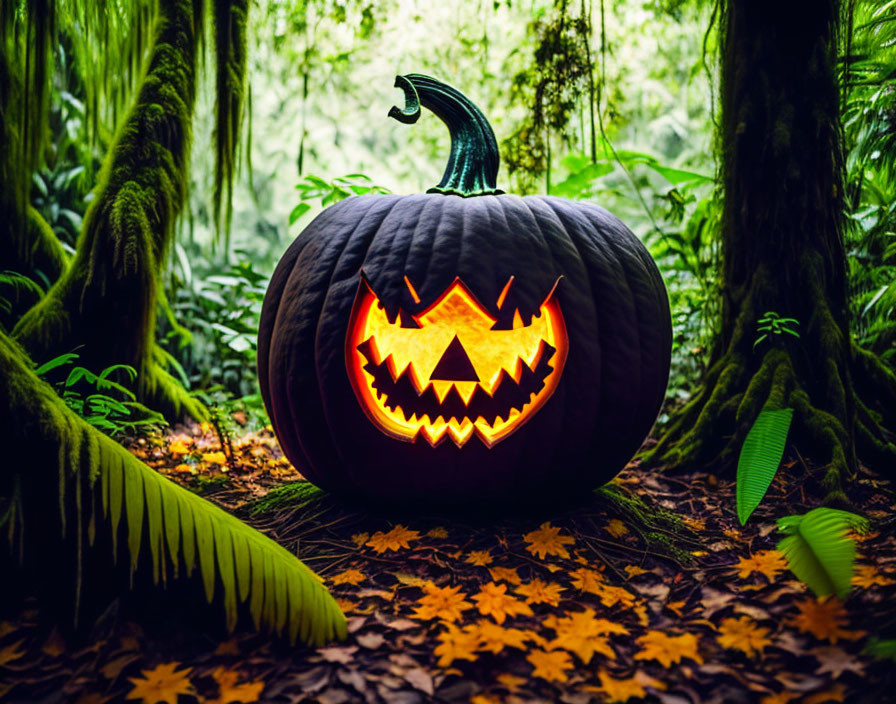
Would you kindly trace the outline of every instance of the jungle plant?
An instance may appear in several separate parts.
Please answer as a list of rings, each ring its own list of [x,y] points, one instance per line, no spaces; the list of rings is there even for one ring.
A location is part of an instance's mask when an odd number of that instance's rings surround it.
[[[139,403],[133,391],[124,384],[114,381],[115,377],[125,377],[131,385],[136,379],[136,370],[126,365],[112,365],[96,374],[81,366],[73,366],[64,378],[59,378],[53,385],[58,394],[70,409],[92,426],[113,437],[132,436],[138,431],[156,429],[167,424],[163,416]],[[53,383],[51,378],[72,365],[79,357],[74,353],[68,353],[48,361],[35,369],[35,374]]]
[[[14,271],[0,271],[0,326],[5,327],[14,311],[21,303],[22,299],[38,300],[44,295],[45,291],[39,284],[29,277]]]
[[[390,192],[387,188],[374,184],[370,178],[363,174],[350,174],[329,181],[313,175],[308,175],[294,187],[299,193],[300,201],[291,212],[289,218],[289,224],[292,225],[311,209],[314,201],[320,200],[320,204],[323,208],[353,195],[382,194]]]
[[[172,315],[161,327],[164,343],[176,361],[185,383],[194,388],[209,390],[217,385],[238,397],[254,393],[256,389],[254,377],[257,326],[268,277],[260,273],[246,251],[235,250],[240,262],[230,264],[214,273],[214,262],[202,258],[192,261],[186,255],[178,257],[177,281],[172,281],[169,291]]]
[[[799,324],[797,320],[793,318],[785,318],[773,311],[767,311],[757,322],[757,333],[761,333],[756,339],[753,344],[754,349],[767,339],[773,338],[779,341],[785,333],[799,339],[799,333],[791,327]]]
[[[773,480],[782,459],[793,414],[793,408],[772,410],[763,409],[748,433],[739,456],[736,479],[736,499],[738,516],[741,526],[745,524],[749,517],[762,500]]]
[[[848,531],[867,532],[869,525],[866,519],[848,512],[820,506],[803,515],[794,515],[777,519],[778,529],[787,536],[779,541],[777,549],[783,553],[792,572],[819,597],[832,594],[844,599],[850,588],[855,554],[855,544]],[[736,486],[737,513],[740,522],[743,526],[761,501],[774,478],[782,458],[793,413],[792,408],[773,410],[764,409],[748,433],[738,461]]]
[[[778,542],[777,549],[783,553],[792,572],[819,597],[832,594],[844,599],[850,589],[856,550],[854,540],[850,535],[850,530],[865,534],[870,528],[866,519],[848,512],[821,506],[802,515],[787,516],[777,520],[778,529],[787,536]]]

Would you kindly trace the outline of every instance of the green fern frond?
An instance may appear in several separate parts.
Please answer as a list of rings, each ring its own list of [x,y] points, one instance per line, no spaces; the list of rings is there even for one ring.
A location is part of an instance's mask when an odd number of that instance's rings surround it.
[[[737,513],[741,525],[745,524],[751,514],[758,506],[774,478],[782,458],[793,414],[793,408],[761,411],[746,437],[738,460],[736,486]]]
[[[286,549],[213,504],[166,479],[74,414],[45,382],[34,374],[22,349],[0,331],[0,408],[17,421],[0,426],[0,440],[6,447],[28,446],[43,459],[26,468],[20,462],[11,468],[21,482],[41,490],[49,471],[55,469],[58,480],[58,505],[61,531],[75,537],[79,555],[82,549],[82,527],[86,522],[88,543],[93,546],[100,531],[110,530],[113,556],[119,554],[118,539],[124,538],[132,578],[151,567],[153,583],[166,582],[166,566],[201,579],[208,602],[218,597],[223,604],[228,629],[235,627],[240,604],[246,604],[256,627],[316,646],[346,635],[345,617],[318,577]],[[80,497],[83,486],[95,502],[89,520],[83,520]],[[20,510],[34,521],[46,522],[47,517],[25,503]],[[72,514],[78,517],[74,531],[70,525]]]

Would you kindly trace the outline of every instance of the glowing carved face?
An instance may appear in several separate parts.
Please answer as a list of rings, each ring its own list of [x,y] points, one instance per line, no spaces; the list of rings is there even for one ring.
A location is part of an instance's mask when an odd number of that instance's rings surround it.
[[[564,320],[556,295],[556,284],[535,316],[527,324],[516,309],[511,330],[492,329],[497,321],[458,278],[423,312],[409,317],[400,313],[391,324],[381,303],[363,275],[349,324],[346,345],[346,363],[351,384],[364,411],[378,428],[394,438],[412,442],[421,435],[434,447],[448,436],[460,448],[475,434],[490,448],[524,424],[550,397],[558,385],[567,356],[568,340]],[[512,276],[498,299],[499,310],[513,281]],[[416,302],[420,300],[407,277],[404,278]],[[415,326],[402,326],[402,319],[412,319]]]

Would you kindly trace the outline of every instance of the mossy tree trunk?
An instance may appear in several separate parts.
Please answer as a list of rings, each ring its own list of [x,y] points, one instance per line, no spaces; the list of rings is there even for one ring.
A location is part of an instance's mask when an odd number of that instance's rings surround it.
[[[142,401],[171,417],[203,415],[203,410],[161,366],[161,351],[154,342],[158,281],[173,234],[176,218],[184,205],[195,93],[198,33],[192,0],[160,0],[158,36],[136,102],[124,121],[109,152],[85,218],[74,259],[42,301],[24,315],[12,332],[34,360],[42,361],[77,348],[83,365],[98,371],[113,364],[127,364],[137,369],[137,392]]]
[[[891,429],[896,427],[896,376],[851,341],[846,290],[846,262],[842,234],[842,143],[835,67],[840,6],[838,0],[798,0],[784,4],[770,0],[724,0],[721,15],[721,178],[723,191],[722,262],[723,299],[720,331],[712,350],[708,372],[696,396],[676,416],[648,459],[670,466],[731,466],[751,425],[761,410],[790,407],[795,410],[791,438],[806,456],[825,469],[821,479],[829,502],[846,502],[842,481],[856,469],[856,452],[869,462],[896,458]],[[772,335],[757,345],[757,320],[769,311],[798,320],[799,339],[788,334]]]

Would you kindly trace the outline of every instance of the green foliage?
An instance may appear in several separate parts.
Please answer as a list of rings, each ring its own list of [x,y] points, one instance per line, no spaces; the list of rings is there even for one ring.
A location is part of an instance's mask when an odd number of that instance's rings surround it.
[[[896,56],[892,49],[892,38],[896,23],[896,5],[891,1],[859,0],[854,6],[852,18],[853,32],[847,36],[841,78],[844,90],[843,120],[848,152],[846,163],[846,241],[850,273],[851,322],[858,341],[890,364],[896,359],[896,205],[891,197],[896,187],[896,129]]]
[[[823,507],[814,509],[803,515],[793,515],[778,519],[778,528],[788,536],[779,541],[777,549],[784,554],[792,572],[818,596],[833,594],[844,599],[850,589],[856,549],[854,540],[847,534],[851,530],[865,532],[870,528],[867,520],[849,512]]]
[[[319,199],[322,207],[326,207],[353,195],[380,194],[390,193],[389,189],[375,184],[369,176],[357,173],[335,178],[331,181],[312,175],[307,176],[295,186],[299,193],[300,201],[290,213],[289,218],[289,225],[293,224],[305,214],[312,209],[312,203]]]
[[[127,546],[131,557],[131,571],[136,570],[142,544],[149,548],[154,581],[159,583],[165,564],[174,564],[175,573],[181,566],[189,577],[196,570],[203,583],[207,600],[211,603],[219,582],[228,630],[236,625],[238,605],[247,602],[255,627],[286,635],[290,641],[321,645],[345,634],[344,616],[313,572],[282,547],[216,506],[181,488],[135,461],[127,452],[116,445],[107,450],[113,458],[99,471],[103,510],[110,522],[113,535],[117,535],[122,514],[125,518]],[[148,530],[143,533],[144,521]]]
[[[14,271],[0,271],[0,318],[9,315],[13,310],[13,301],[17,299],[22,295],[31,295],[39,299],[44,295],[45,291],[40,285],[27,276]]]
[[[888,659],[896,663],[896,639],[883,640],[876,637],[872,637],[868,641],[862,651],[864,654],[868,654],[878,659]]]
[[[32,175],[31,202],[69,253],[72,253],[83,223],[84,212],[89,201],[88,192],[91,179],[98,169],[100,161],[97,154],[97,148],[85,139],[86,108],[81,99],[67,89],[61,88],[54,84],[51,99],[49,116],[52,141],[46,152],[45,165]],[[63,47],[59,47],[60,72],[64,71],[69,58]],[[67,87],[76,90],[80,87],[73,76],[65,80]]]
[[[781,462],[793,414],[793,408],[772,410],[762,410],[748,433],[741,450],[737,466],[736,489],[737,513],[740,522],[743,526],[767,492]]]
[[[779,341],[785,333],[799,339],[800,335],[791,327],[799,324],[797,320],[793,318],[785,318],[773,311],[767,311],[757,322],[757,333],[761,333],[754,342],[753,346],[754,350],[761,342],[772,337]]]
[[[0,425],[0,441],[15,452],[21,446],[38,461],[33,467],[17,461],[11,468],[15,486],[32,487],[15,495],[46,498],[46,507],[58,506],[61,535],[76,539],[79,563],[86,543],[93,545],[101,533],[111,540],[115,556],[120,539],[128,557],[131,576],[152,581],[164,585],[170,569],[173,575],[201,580],[209,603],[217,597],[223,605],[229,630],[236,624],[240,604],[246,604],[256,627],[316,646],[345,635],[345,617],[316,576],[289,551],[220,508],[164,478],[76,415],[29,367],[25,354],[0,332],[0,374],[5,381],[0,391],[0,402],[18,421]],[[27,556],[32,536],[47,535],[46,522],[52,517],[32,503],[24,507],[16,497],[6,508],[10,540],[19,542],[20,551]],[[42,373],[58,371],[74,360],[72,356],[45,364]],[[46,496],[56,479],[58,497]],[[37,520],[45,525],[39,532],[27,522]],[[68,526],[74,516],[77,529]]]
[[[168,348],[185,383],[194,388],[210,390],[219,387],[236,396],[246,396],[255,393],[255,366],[258,322],[268,278],[256,269],[249,252],[238,251],[241,263],[219,266],[214,260],[203,256],[191,257],[178,245],[177,267],[168,286],[177,287],[167,293],[172,307],[172,318],[160,323],[160,334],[164,345]]]
[[[126,378],[131,385],[137,379],[137,373],[134,368],[123,364],[112,365],[96,374],[81,366],[73,366],[64,378],[58,373],[78,359],[76,353],[66,353],[50,360],[35,369],[35,374],[53,384],[57,392],[68,407],[89,424],[114,438],[133,436],[141,431],[158,429],[167,424],[163,416],[137,401],[135,393],[125,385],[114,380],[116,376]],[[58,380],[53,383],[54,376]]]

